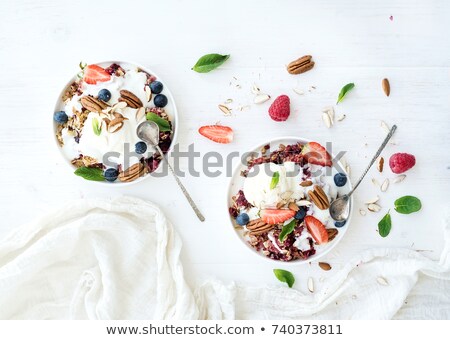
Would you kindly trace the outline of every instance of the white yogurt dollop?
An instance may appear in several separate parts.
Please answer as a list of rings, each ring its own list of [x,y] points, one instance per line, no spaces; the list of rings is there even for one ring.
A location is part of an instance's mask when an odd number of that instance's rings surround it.
[[[289,199],[290,197],[298,199],[304,196],[305,189],[298,184],[300,184],[303,172],[299,166],[292,162],[285,162],[282,166],[274,163],[265,163],[253,166],[244,182],[244,194],[248,202],[261,209],[268,208],[274,208],[280,201]],[[272,181],[275,173],[278,173],[278,182],[275,187],[271,188]]]

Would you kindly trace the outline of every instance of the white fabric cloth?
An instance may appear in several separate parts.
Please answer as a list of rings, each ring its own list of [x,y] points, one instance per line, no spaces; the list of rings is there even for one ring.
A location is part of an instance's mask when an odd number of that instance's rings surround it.
[[[197,319],[297,319],[302,318],[341,319],[435,318],[450,319],[450,226],[447,219],[443,231],[445,246],[440,261],[432,261],[416,251],[401,249],[377,249],[366,251],[327,281],[325,286],[314,294],[305,294],[289,288],[251,287],[233,284],[225,285],[217,281],[208,281],[197,289],[194,296],[183,278],[183,271],[179,256],[182,243],[171,225],[156,206],[139,198],[122,197],[112,200],[82,200],[73,202],[55,212],[13,231],[0,245],[0,319]],[[378,277],[384,278],[389,285],[379,284]]]

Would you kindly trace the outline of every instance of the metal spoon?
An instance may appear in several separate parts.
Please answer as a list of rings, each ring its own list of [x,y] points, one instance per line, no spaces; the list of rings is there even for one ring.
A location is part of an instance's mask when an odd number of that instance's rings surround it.
[[[178,185],[186,198],[199,219],[202,223],[205,219],[204,217],[183,185],[166,158],[159,146],[159,128],[157,124],[151,121],[146,121],[139,124],[137,128],[137,136],[144,141],[155,147],[166,163],[170,171],[174,177]]]
[[[360,178],[359,179],[352,190],[347,194],[336,199],[332,202],[329,208],[329,212],[331,217],[336,221],[343,221],[347,219],[349,215],[348,203],[351,196],[357,188],[369,170],[381,153],[394,133],[398,126],[394,125],[389,132],[381,145]]]

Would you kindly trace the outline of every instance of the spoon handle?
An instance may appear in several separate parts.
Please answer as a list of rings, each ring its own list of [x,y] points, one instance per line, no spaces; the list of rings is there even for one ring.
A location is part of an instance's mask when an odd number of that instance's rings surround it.
[[[397,128],[397,126],[393,125],[391,129],[387,135],[385,139],[379,148],[369,164],[353,188],[348,194],[348,197],[350,197],[362,181],[366,174],[367,174],[371,167],[379,156],[393,135]]]
[[[189,194],[187,190],[182,183],[179,178],[175,173],[172,167],[168,161],[160,148],[158,144],[155,145],[155,146],[157,150],[164,160],[168,166],[169,169],[176,181],[181,190],[192,208],[201,222],[205,221],[205,217],[202,214]]]

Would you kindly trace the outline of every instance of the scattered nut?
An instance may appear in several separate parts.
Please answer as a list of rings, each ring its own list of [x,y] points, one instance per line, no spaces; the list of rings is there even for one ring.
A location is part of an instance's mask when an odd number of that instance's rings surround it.
[[[328,271],[332,269],[330,268],[332,268],[330,264],[325,262],[319,262],[318,264],[320,268],[324,270],[324,271]]]
[[[378,212],[382,209],[381,208],[378,204],[373,203],[369,203],[371,204],[368,204],[368,210],[372,212]]]
[[[311,60],[313,56],[307,55],[304,56],[288,64],[287,69],[287,71],[291,74],[300,74],[306,72],[310,70],[314,67],[314,62]]]
[[[332,125],[331,119],[328,113],[322,113],[322,119],[324,122],[327,128],[330,128]]]
[[[382,88],[385,94],[385,95],[389,97],[390,93],[390,84],[388,79],[386,78],[385,77],[382,81]]]
[[[300,186],[304,187],[308,187],[314,184],[313,183],[313,182],[309,180],[305,181],[304,181],[300,183]]]
[[[150,101],[152,98],[152,93],[150,88],[147,84],[145,87],[146,98],[147,102],[151,102]]]
[[[345,119],[347,117],[345,116],[347,115],[344,114],[340,115],[337,119],[337,121],[341,121]]]
[[[314,291],[314,282],[312,277],[309,277],[308,280],[307,284],[308,288],[308,289],[312,294]]]
[[[255,104],[259,104],[263,103],[267,101],[271,98],[270,95],[264,94],[259,94],[255,96],[254,101]]]
[[[389,285],[388,281],[383,277],[379,277],[378,276],[377,281],[380,285],[387,286]]]
[[[380,188],[382,192],[386,192],[389,186],[389,179],[386,178],[382,184]]]
[[[288,207],[289,209],[294,211],[296,212],[300,210],[296,203],[292,202],[291,201],[288,205]]]
[[[399,183],[403,181],[406,177],[406,175],[402,174],[403,175],[399,175],[393,179],[393,183]]]
[[[383,172],[384,160],[383,156],[382,158],[381,156],[378,160],[377,167],[378,171],[381,173]]]
[[[224,114],[228,116],[231,115],[231,109],[229,109],[226,105],[220,104],[219,103],[218,107]]]

